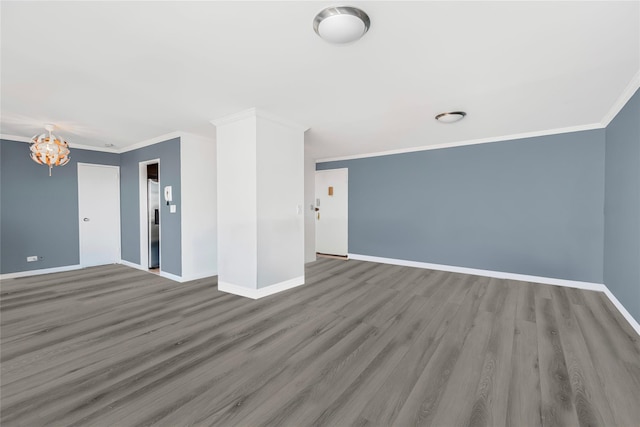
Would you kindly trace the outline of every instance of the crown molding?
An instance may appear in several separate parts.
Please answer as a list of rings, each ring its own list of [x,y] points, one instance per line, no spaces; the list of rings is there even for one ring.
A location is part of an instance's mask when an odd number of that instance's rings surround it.
[[[315,163],[322,163],[334,161],[340,161],[383,156],[406,153],[459,147],[473,145],[515,140],[535,137],[556,135],[559,134],[600,129],[605,127],[600,123],[595,123],[591,124],[539,131],[485,138],[447,143],[399,149],[379,152],[375,152],[364,154],[325,158],[317,159]]]
[[[210,123],[217,127],[225,125],[249,118],[256,117],[256,108],[252,108],[230,114],[225,116],[210,120]]]
[[[640,71],[638,71],[631,80],[627,86],[602,119],[601,123],[603,127],[609,126],[609,124],[617,115],[640,87]]]
[[[103,152],[118,154],[119,152],[118,150],[110,147],[98,147],[85,145],[69,142],[67,140],[69,148]],[[31,143],[32,142],[31,138],[21,136],[0,134],[0,139],[11,141],[27,143]]]
[[[0,139],[20,142],[31,143],[31,138],[20,136],[14,135],[0,134]]]
[[[120,149],[116,147],[98,147],[68,142],[70,149],[81,149],[86,150],[119,154],[152,145],[158,143],[167,141],[171,139],[184,137],[185,138],[195,139],[203,141],[214,141],[214,139],[199,135],[182,131],[176,131],[148,139]],[[13,135],[0,134],[0,139],[19,142],[32,143],[31,138],[21,136]]]
[[[171,139],[178,138],[182,136],[182,132],[178,131],[175,131],[145,140],[123,148],[118,151],[120,153],[128,152],[131,151],[148,146],[167,141]]]
[[[182,141],[180,142],[195,140],[208,143],[212,143],[215,142],[215,137],[205,136],[188,132],[179,131]]]
[[[264,111],[255,107],[212,120],[209,122],[217,127],[225,125],[249,118],[258,117],[284,126],[294,130],[303,132],[307,131],[309,127]]]
[[[296,131],[305,132],[311,128],[305,125],[302,125],[298,123],[261,110],[256,111],[258,117],[268,120],[274,123],[282,125]]]
[[[79,149],[92,151],[105,152],[110,153],[119,154],[119,150],[117,148],[111,147],[100,147],[84,145],[80,144],[72,143],[69,142],[69,148],[75,149]]]

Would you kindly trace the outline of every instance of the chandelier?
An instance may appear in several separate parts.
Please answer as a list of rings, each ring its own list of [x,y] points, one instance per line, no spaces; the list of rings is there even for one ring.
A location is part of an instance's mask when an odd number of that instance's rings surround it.
[[[39,164],[48,165],[49,167],[49,176],[51,176],[51,170],[53,166],[62,166],[68,163],[70,159],[69,155],[70,151],[68,147],[68,143],[63,139],[52,134],[54,126],[49,124],[44,127],[48,132],[48,134],[44,133],[43,134],[34,136],[31,140],[32,144],[30,148],[32,160]]]

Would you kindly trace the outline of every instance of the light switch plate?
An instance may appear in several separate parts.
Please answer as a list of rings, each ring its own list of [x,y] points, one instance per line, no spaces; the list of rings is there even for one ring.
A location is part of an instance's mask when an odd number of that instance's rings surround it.
[[[170,205],[170,213],[176,213],[176,205]]]

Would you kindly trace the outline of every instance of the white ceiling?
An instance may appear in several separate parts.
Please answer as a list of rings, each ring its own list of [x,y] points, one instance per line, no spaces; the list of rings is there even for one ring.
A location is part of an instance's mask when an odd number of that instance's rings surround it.
[[[567,2],[346,2],[364,9],[371,18],[371,30],[357,43],[343,46],[327,44],[314,33],[311,22],[318,11],[337,2],[1,2],[1,134],[30,137],[51,121],[61,127],[59,133],[73,143],[100,147],[114,143],[117,150],[176,130],[214,137],[213,119],[254,107],[310,127],[305,140],[317,159],[521,134],[600,123],[638,76],[640,65],[640,1]],[[439,112],[462,109],[469,114],[463,121],[452,125],[440,124],[432,118]]]

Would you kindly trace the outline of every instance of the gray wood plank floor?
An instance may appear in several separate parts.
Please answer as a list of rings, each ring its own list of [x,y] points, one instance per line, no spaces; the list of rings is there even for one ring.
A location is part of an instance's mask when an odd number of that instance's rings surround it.
[[[224,426],[388,425],[485,426],[640,426],[640,339],[603,294],[566,288],[364,262],[321,259],[306,266],[307,285],[256,301],[218,292],[215,277],[181,284],[119,265],[2,281],[0,302],[1,426],[219,425]]]

